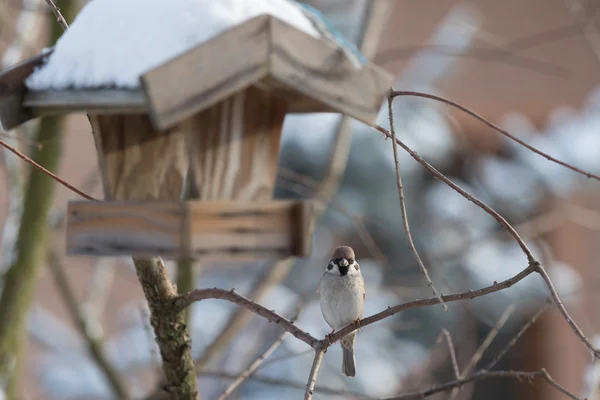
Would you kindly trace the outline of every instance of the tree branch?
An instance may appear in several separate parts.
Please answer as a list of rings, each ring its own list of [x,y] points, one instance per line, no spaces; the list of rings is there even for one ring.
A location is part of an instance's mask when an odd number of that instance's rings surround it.
[[[255,372],[265,359],[271,355],[281,344],[285,338],[288,332],[284,331],[272,344],[239,375],[228,387],[221,395],[217,400],[224,400],[228,397],[245,381]]]
[[[534,315],[519,331],[507,344],[493,359],[492,361],[481,370],[481,372],[486,372],[492,369],[506,354],[516,343],[525,332],[549,307],[549,303],[548,303]]]
[[[504,371],[480,372],[463,379],[451,381],[425,390],[412,392],[391,397],[386,397],[385,400],[413,400],[426,398],[438,393],[445,392],[472,382],[490,379],[513,379],[524,380],[543,379],[556,389],[574,400],[583,400],[578,397],[556,382],[544,368],[543,370],[530,372],[516,371]]]
[[[458,379],[462,379],[470,374],[482,357],[500,331],[500,330],[505,324],[516,308],[515,304],[511,304],[503,313],[495,325],[490,331],[484,340],[475,352],[461,373],[459,374]],[[454,400],[458,394],[459,388],[457,387],[452,390],[448,400]]]
[[[394,123],[392,103],[393,101],[393,92],[391,89],[387,99],[388,105],[388,115],[392,140],[392,144],[397,184],[399,198],[404,230],[406,234],[409,243],[409,247],[415,258],[427,282],[433,293],[440,301],[445,311],[448,311],[448,307],[443,301],[438,291],[430,278],[428,271],[421,258],[417,250],[413,240],[408,220],[406,205],[404,197],[404,191],[400,169],[397,147],[395,143],[396,139],[396,135]]]
[[[65,19],[56,5],[53,0],[46,0],[46,2],[55,16],[59,25],[65,30],[68,29],[68,25]]]
[[[528,267],[516,276],[520,276],[523,272],[527,275],[536,272],[541,275],[556,304],[570,326],[575,333],[586,346],[593,353],[594,357],[600,357],[600,351],[595,348],[568,314],[561,300],[545,270],[518,233],[507,220],[490,207],[474,196],[467,192],[423,159],[413,150],[397,138],[394,138],[395,142],[411,155],[414,159],[426,168],[432,174],[468,200],[472,202],[489,214],[503,226],[516,241],[528,259]],[[380,126],[373,127],[390,139],[392,134]],[[442,296],[445,302],[446,297]]]
[[[305,390],[304,400],[311,400],[314,392],[314,388],[316,383],[316,379],[320,368],[321,362],[326,351],[324,347],[323,349],[319,349],[315,350],[315,354],[311,368],[306,386],[306,392]]]
[[[81,310],[78,302],[66,275],[56,249],[52,248],[48,253],[47,260],[53,275],[54,280],[77,327],[87,344],[88,350],[91,355],[100,369],[104,374],[114,393],[117,398],[124,399],[130,399],[127,388],[119,373],[111,364],[106,356],[101,336],[92,331],[88,320]]]
[[[551,161],[577,173],[581,174],[587,177],[600,181],[600,176],[591,173],[583,170],[563,161],[559,160],[536,148],[499,127],[473,111],[455,102],[440,96],[414,91],[393,91],[393,97],[404,96],[408,96],[421,97],[435,100],[446,104],[456,108],[464,112],[480,121],[484,124],[531,151]]]
[[[98,200],[78,189],[61,178],[41,165],[10,145],[4,141],[0,139],[0,145],[19,157],[24,161],[50,177],[59,183],[72,191],[89,200]]]
[[[236,309],[220,332],[216,335],[216,339],[205,349],[202,355],[196,362],[196,370],[199,371],[205,368],[209,361],[220,351],[228,346],[235,337],[235,336],[248,322],[252,314],[243,309]],[[255,302],[259,302],[270,287],[282,281],[288,275],[294,260],[290,258],[272,263],[268,268],[267,271],[256,278],[255,283],[250,291],[249,297]]]
[[[289,320],[272,310],[270,310],[263,306],[244,296],[237,293],[233,290],[228,291],[223,289],[213,288],[211,289],[198,289],[183,295],[181,295],[174,299],[170,312],[174,314],[179,313],[194,302],[206,299],[223,299],[241,306],[258,315],[280,326],[295,337],[316,349],[320,341],[308,333],[295,326],[293,322]]]
[[[447,345],[452,365],[455,376],[456,379],[460,379],[460,371],[459,369],[454,346],[450,333],[447,329],[442,329],[441,333],[445,340]]]

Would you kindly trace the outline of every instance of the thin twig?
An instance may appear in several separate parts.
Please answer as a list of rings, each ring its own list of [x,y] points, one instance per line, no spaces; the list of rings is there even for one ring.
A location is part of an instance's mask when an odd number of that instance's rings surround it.
[[[293,380],[273,378],[259,375],[253,375],[248,379],[265,385],[274,386],[286,387],[306,391],[306,383],[302,382],[298,382]],[[316,393],[321,393],[331,395],[345,396],[347,398],[353,397],[360,398],[364,398],[369,397],[364,394],[356,392],[330,388],[319,385],[315,385],[313,391]],[[211,370],[204,370],[199,373],[200,377],[204,376],[232,380],[237,379],[238,374]],[[148,398],[145,400],[150,400],[153,398]]]
[[[583,34],[588,43],[590,49],[594,55],[597,63],[600,65],[600,35],[594,21],[590,19],[586,16],[586,11],[580,0],[563,0],[565,7],[569,10],[580,27]]]
[[[507,344],[492,360],[490,363],[480,370],[480,372],[486,372],[491,370],[507,353],[516,343],[520,338],[529,328],[548,308],[549,304],[548,303],[534,315],[519,331]]]
[[[463,379],[451,381],[425,390],[413,392],[385,398],[385,400],[413,400],[426,398],[438,393],[444,392],[464,385],[476,381],[491,379],[513,379],[524,380],[542,379],[567,396],[574,400],[583,400],[578,397],[556,382],[545,369],[533,372],[513,371],[504,371],[480,372]]]
[[[16,155],[26,162],[50,177],[59,183],[64,186],[83,197],[89,200],[98,200],[76,188],[64,180],[31,159],[4,141],[0,139],[0,145],[4,147],[8,150]]]
[[[216,336],[214,341],[206,347],[203,353],[195,362],[197,371],[204,369],[212,358],[222,350],[230,346],[231,342],[250,320],[251,314],[243,309],[237,309],[231,315],[227,322]],[[271,287],[281,282],[289,273],[294,260],[290,258],[272,263],[263,274],[257,277],[248,295],[254,302],[259,302]]]
[[[13,134],[6,132],[4,132],[0,131],[0,137],[4,137],[5,138],[10,139],[24,143],[33,147],[37,148],[37,150],[42,150],[43,146],[43,144],[34,140],[21,136],[17,134]]]
[[[470,374],[482,357],[484,353],[489,347],[502,328],[508,320],[516,308],[515,304],[511,304],[503,313],[495,325],[490,331],[484,340],[473,355],[457,379],[462,379]],[[459,388],[457,387],[452,390],[448,400],[454,400],[458,394]]]
[[[64,180],[37,163],[4,141],[0,139],[0,145],[4,147],[16,155],[29,164],[33,166],[59,183],[64,186],[83,197],[89,200],[96,200],[96,199],[79,190]],[[52,0],[46,0],[46,1],[56,17],[58,22],[65,31],[68,27],[66,21],[55,4]]]
[[[421,258],[417,250],[413,240],[408,220],[406,205],[404,197],[404,192],[396,143],[396,135],[394,123],[392,103],[393,103],[393,92],[391,89],[387,99],[388,103],[388,115],[392,140],[392,144],[396,175],[397,185],[404,230],[406,234],[409,244],[409,248],[414,255],[419,266],[426,280],[434,295],[440,299],[440,304],[442,304],[445,311],[448,311],[448,307],[443,301],[437,289],[430,278],[428,271]]]
[[[452,365],[455,376],[456,379],[460,379],[460,371],[459,369],[454,346],[451,336],[448,330],[444,328],[441,332],[447,344]]]
[[[595,349],[593,345],[570,316],[564,305],[553,284],[550,278],[544,268],[540,264],[536,271],[541,276],[545,283],[552,297],[560,312],[572,329],[573,331],[586,346],[592,351],[594,358],[600,358],[600,350]]]
[[[289,320],[272,310],[270,310],[263,306],[244,296],[237,293],[233,290],[228,291],[223,289],[215,288],[210,289],[198,289],[183,295],[181,295],[174,299],[171,312],[175,314],[180,312],[193,303],[199,301],[206,299],[221,299],[226,300],[241,306],[266,319],[270,322],[276,323],[288,332],[300,340],[315,348],[319,342],[319,340],[296,326]]]
[[[288,360],[295,358],[301,357],[309,354],[313,351],[312,348],[299,352],[290,352],[287,354],[282,355],[277,357],[274,357],[265,362],[264,362],[260,365],[259,369],[261,369],[269,365]]]
[[[279,171],[281,177],[303,185],[313,190],[318,200],[330,205],[331,207],[347,217],[353,222],[358,235],[367,248],[372,257],[381,263],[388,263],[387,259],[369,232],[360,218],[352,213],[334,196],[328,198],[322,197],[319,184],[310,177],[282,167]],[[297,188],[288,187],[288,189],[302,195]]]
[[[243,371],[227,388],[217,400],[224,400],[228,397],[245,381],[251,376],[252,376],[265,359],[271,355],[281,344],[289,332],[285,331],[273,342],[273,344],[268,348]]]
[[[596,357],[600,357],[600,351],[595,348],[572,319],[566,310],[544,268],[534,256],[519,234],[506,219],[490,207],[474,196],[467,192],[423,159],[413,150],[397,138],[394,141],[399,145],[430,172],[461,195],[481,208],[504,226],[510,234],[516,241],[527,257],[529,266],[518,275],[524,273],[528,275],[533,272],[539,273],[545,281],[546,285],[549,290],[559,309],[574,332],[592,353]],[[379,125],[373,127],[390,139],[392,137],[391,133]],[[446,296],[441,297],[446,301]]]
[[[53,0],[46,0],[46,2],[52,11],[56,18],[58,23],[64,30],[68,30],[68,25],[65,19],[58,8],[55,4]]]
[[[522,250],[526,255],[530,263],[534,263],[537,262],[531,251],[519,234],[505,218],[489,206],[474,196],[467,192],[451,180],[422,158],[413,150],[397,138],[396,137],[395,142],[406,151],[418,162],[437,178],[449,186],[454,190],[489,214],[508,230],[511,235],[517,242]],[[392,138],[391,133],[381,126],[375,126],[374,128],[376,129],[388,138]]]
[[[48,253],[47,260],[56,284],[77,327],[87,344],[88,350],[91,355],[100,369],[106,377],[113,391],[118,398],[123,399],[129,399],[128,390],[119,373],[112,365],[105,354],[102,339],[98,332],[93,330],[88,319],[84,314],[81,309],[64,270],[57,251],[54,246]]]
[[[304,400],[311,400],[313,394],[317,376],[320,366],[322,360],[326,350],[324,349],[315,349],[315,354],[311,368],[306,386],[305,394],[304,396]]]
[[[478,114],[463,106],[455,102],[440,96],[414,91],[393,91],[393,97],[404,96],[408,96],[421,97],[435,100],[452,106],[464,112],[482,122],[496,131],[531,151],[545,158],[550,161],[558,164],[566,168],[590,178],[600,181],[600,176],[591,173],[583,170],[563,161],[559,160],[536,148],[499,127]]]

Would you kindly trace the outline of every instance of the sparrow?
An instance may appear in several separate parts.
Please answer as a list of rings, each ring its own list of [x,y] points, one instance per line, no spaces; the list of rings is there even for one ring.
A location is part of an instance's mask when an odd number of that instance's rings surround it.
[[[362,317],[364,309],[365,291],[364,282],[359,265],[355,259],[355,254],[352,248],[348,246],[341,246],[334,249],[332,256],[319,283],[320,306],[323,317],[332,330],[328,337],[338,330],[352,323],[357,323]],[[356,373],[354,351],[354,343],[357,332],[354,331],[340,339],[343,354],[342,365],[342,373],[349,377],[354,377]]]

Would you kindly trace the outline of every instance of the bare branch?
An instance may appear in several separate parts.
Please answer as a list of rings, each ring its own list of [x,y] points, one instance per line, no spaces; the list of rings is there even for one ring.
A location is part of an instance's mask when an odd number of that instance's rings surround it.
[[[394,138],[395,142],[411,155],[414,159],[422,165],[431,173],[464,197],[484,210],[505,227],[510,234],[516,241],[527,257],[529,266],[512,279],[525,273],[525,276],[533,272],[539,273],[542,277],[554,300],[568,323],[576,334],[589,350],[593,352],[594,357],[600,357],[600,351],[595,348],[568,314],[561,300],[545,270],[518,233],[507,220],[490,207],[474,196],[467,192],[423,159],[413,150],[397,138]],[[387,137],[392,138],[392,134],[380,126],[375,126],[376,129]],[[446,296],[441,297],[446,301]]]
[[[48,170],[25,155],[4,141],[0,139],[0,145],[19,157],[24,161],[29,164],[33,166],[59,183],[72,191],[89,200],[97,200],[78,189],[73,186],[55,174]]]
[[[490,379],[513,379],[524,380],[543,379],[556,389],[574,400],[583,400],[578,397],[556,382],[545,369],[533,372],[513,371],[504,371],[480,372],[463,379],[451,381],[425,390],[413,392],[385,398],[385,400],[409,400],[424,399],[438,393],[444,392],[464,385],[472,382]]]
[[[63,29],[63,30],[67,30],[68,29],[68,25],[65,19],[56,5],[53,0],[46,0],[46,2],[52,11],[56,18],[58,23]]]
[[[452,365],[455,376],[456,379],[460,379],[460,371],[459,369],[454,346],[451,336],[447,329],[443,328],[441,332],[447,344]]]
[[[564,318],[570,326],[574,332],[579,338],[593,353],[594,358],[600,358],[600,351],[594,348],[593,344],[589,340],[570,316],[556,290],[546,271],[540,266],[536,272],[540,274],[546,285],[552,297],[560,312]]]
[[[402,96],[408,96],[421,97],[435,100],[452,106],[466,113],[480,121],[506,137],[512,140],[531,151],[545,158],[550,161],[560,165],[566,168],[590,178],[600,181],[600,176],[591,173],[578,168],[570,164],[555,158],[530,145],[527,143],[499,127],[478,114],[463,106],[455,102],[440,96],[414,91],[393,91],[393,97]]]
[[[243,371],[228,387],[217,400],[224,400],[230,395],[245,381],[255,372],[265,359],[271,355],[281,344],[285,338],[288,333],[287,331],[284,331],[270,347],[266,350]]]
[[[461,373],[458,379],[461,379],[470,374],[497,335],[502,327],[503,327],[516,308],[515,304],[511,304],[503,313],[495,325],[490,331]],[[459,388],[457,387],[452,390],[448,400],[454,400],[458,393]]]
[[[296,326],[289,320],[277,313],[235,292],[217,288],[210,289],[198,289],[173,299],[171,313],[178,313],[196,301],[207,299],[222,299],[241,306],[273,323],[277,324],[297,338],[315,349],[321,349],[329,347],[330,343],[328,339],[319,340]],[[442,298],[445,303],[456,301],[476,298],[508,288],[520,281],[535,271],[535,265],[527,268],[516,275],[508,279],[484,288],[450,295],[443,295]],[[359,325],[363,328],[405,310],[439,304],[440,300],[436,297],[417,300],[390,307],[381,312],[360,320]],[[332,343],[337,341],[349,333],[357,329],[357,324],[353,323],[334,333],[331,338]]]
[[[443,306],[445,311],[448,311],[448,307],[444,302],[430,277],[427,269],[417,251],[412,236],[408,220],[406,205],[404,197],[404,192],[396,143],[396,135],[395,131],[392,105],[393,99],[393,92],[391,89],[387,99],[388,103],[388,113],[390,128],[392,139],[392,144],[397,184],[404,230],[408,240],[410,249],[414,255],[419,266],[427,282],[433,293],[440,301]]]
[[[249,376],[249,380],[266,385],[273,386],[287,387],[304,391],[306,390],[306,383],[302,382],[297,382],[293,380],[272,378],[258,375]],[[313,392],[316,393],[321,393],[331,395],[336,395],[350,397],[365,398],[369,397],[362,393],[344,390],[335,389],[319,385],[315,385]],[[238,374],[211,370],[204,370],[199,373],[200,377],[204,376],[232,380],[237,379]],[[154,396],[162,398],[163,394],[155,394]],[[147,400],[155,399],[155,397],[151,397],[146,399]],[[263,367],[266,363],[262,363]]]
[[[383,263],[387,263],[387,259],[359,217],[354,215],[333,196],[329,198],[322,197],[321,191],[319,189],[319,184],[308,176],[303,175],[291,170],[282,167],[279,172],[282,177],[303,185],[313,190],[318,200],[331,205],[331,207],[347,217],[353,222],[358,235],[367,248],[372,257],[378,261]],[[289,187],[287,188],[297,193],[303,195],[297,188]]]
[[[54,246],[48,253],[47,260],[56,284],[77,327],[87,344],[88,350],[91,355],[100,369],[106,377],[115,395],[119,398],[123,399],[130,398],[128,394],[127,388],[119,373],[108,360],[104,351],[103,341],[98,332],[94,332],[90,325],[88,320],[81,310],[78,302],[64,270],[62,263]]]
[[[468,200],[472,202],[489,214],[508,230],[512,237],[516,240],[520,247],[526,255],[530,263],[537,262],[531,251],[520,236],[508,221],[492,208],[474,196],[467,192],[418,155],[418,153],[414,151],[400,140],[395,138],[395,142],[411,155],[414,159],[422,165],[431,173],[439,179]],[[392,139],[392,134],[384,128],[380,126],[375,126],[376,129],[387,137]]]
[[[306,343],[313,348],[318,348],[320,341],[311,335],[295,326],[292,322],[274,311],[270,310],[246,297],[237,293],[233,290],[229,291],[222,289],[215,288],[211,289],[197,289],[174,299],[171,313],[179,313],[194,302],[206,299],[221,299],[226,300],[241,306],[268,320],[279,325],[293,336]]]
[[[199,371],[205,368],[209,361],[224,348],[227,348],[238,332],[240,332],[250,319],[251,314],[243,309],[237,309],[232,314],[228,321],[216,336],[215,340],[207,346],[202,355],[196,362],[196,370]],[[291,258],[290,258],[273,263],[262,275],[256,277],[255,283],[250,291],[249,296],[255,302],[259,302],[269,288],[283,280],[288,275],[294,260]]]
[[[321,362],[326,351],[325,349],[316,349],[314,358],[309,375],[304,398],[306,400],[311,400],[314,392],[314,389],[318,372],[319,371]]]
[[[493,359],[488,365],[481,370],[481,372],[486,372],[492,369],[506,354],[516,343],[525,332],[548,308],[549,304],[548,303],[534,315],[519,331],[507,344]]]
[[[472,371],[479,361],[487,349],[498,334],[509,318],[514,312],[516,308],[515,304],[511,304],[503,313],[493,328],[488,334],[471,359],[467,365],[462,372],[463,377],[467,375]]]

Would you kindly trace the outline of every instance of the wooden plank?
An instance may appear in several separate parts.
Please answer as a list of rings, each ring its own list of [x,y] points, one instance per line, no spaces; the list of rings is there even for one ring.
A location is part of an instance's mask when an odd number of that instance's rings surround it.
[[[162,130],[171,127],[196,113],[217,103],[258,81],[268,73],[268,45],[270,20],[269,16],[259,16],[237,26],[148,72],[141,77],[142,86],[146,93],[150,107],[150,116],[155,127]]]
[[[36,91],[27,92],[24,97],[22,106],[31,108],[35,116],[63,114],[75,112],[89,112],[95,114],[138,114],[147,112],[147,104],[145,94],[142,90],[112,89],[89,89],[85,90]]]
[[[283,201],[253,202],[222,201],[208,202],[201,201],[179,202],[154,201],[150,202],[128,201],[93,202],[73,201],[68,204],[67,223],[67,250],[69,254],[79,254],[99,256],[117,256],[128,255],[143,256],[160,255],[167,258],[191,257],[196,258],[275,259],[291,256],[309,256],[311,245],[310,224],[311,203],[306,201]]]
[[[24,108],[21,103],[26,92],[25,80],[33,71],[36,66],[40,65],[51,52],[38,55],[12,67],[4,71],[0,75],[0,128],[7,131],[35,117],[31,111]]]
[[[251,87],[232,96],[182,123],[178,128],[186,133],[188,141],[187,147],[195,181],[195,188],[201,200],[235,199],[243,201],[271,199],[275,184],[283,123],[287,108],[286,102],[261,89]]]
[[[154,129],[147,115],[91,115],[91,121],[104,187],[105,197],[109,199],[130,200],[178,200],[188,163],[188,159],[185,147],[185,134],[179,130],[160,132]]]
[[[81,254],[98,256],[137,255],[161,255],[180,254],[185,251],[183,240],[184,224],[187,213],[185,204],[178,202],[154,202],[150,203],[113,201],[114,202],[94,202],[76,201],[68,203],[67,224],[67,253],[72,254]]]
[[[354,68],[339,49],[327,42],[312,37],[273,17],[271,24],[272,50],[270,60],[270,73],[277,81],[307,96],[315,99],[332,109],[357,119],[367,124],[371,124],[375,122],[383,101],[393,82],[393,76],[375,65],[369,64],[359,69]]]

